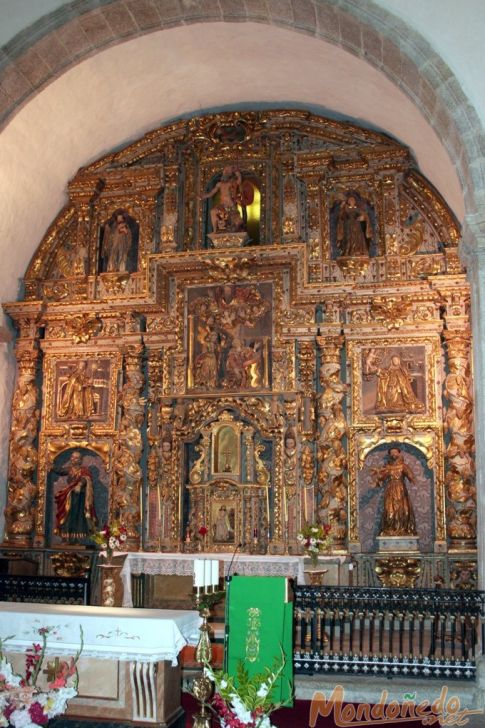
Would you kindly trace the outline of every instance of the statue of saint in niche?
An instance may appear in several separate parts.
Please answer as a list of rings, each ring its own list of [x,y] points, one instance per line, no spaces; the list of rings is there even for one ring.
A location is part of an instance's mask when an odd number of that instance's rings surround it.
[[[376,476],[376,487],[386,482],[384,501],[379,536],[417,536],[415,518],[405,479],[414,485],[414,477],[412,471],[405,463],[400,448],[392,446],[388,451],[388,463],[381,467],[372,469],[372,473]]]
[[[111,216],[103,227],[102,241],[101,246],[101,262],[102,272],[135,272],[137,267],[137,262],[138,226],[135,220],[123,209],[117,209]]]
[[[418,398],[413,389],[412,383],[414,378],[407,366],[403,364],[401,356],[395,352],[390,355],[387,366],[381,366],[381,353],[375,348],[364,351],[363,360],[363,372],[366,379],[373,375],[377,376],[377,385],[375,399],[375,413],[398,412],[421,413],[425,411],[425,404]]]
[[[248,180],[243,180],[241,171],[234,165],[229,165],[224,167],[220,180],[209,191],[202,195],[201,199],[211,199],[218,195],[218,199],[212,206],[210,210],[210,217],[213,233],[231,233],[245,231],[247,227],[246,207],[254,201],[254,189],[252,183]]]
[[[91,536],[95,531],[97,520],[94,504],[93,474],[91,468],[83,466],[83,457],[80,451],[74,450],[65,466],[57,470],[53,469],[54,473],[63,476],[65,483],[55,494],[54,498],[56,507],[55,520],[55,534],[61,537],[64,541],[76,543],[82,542]]]
[[[373,233],[371,221],[367,209],[367,204],[355,195],[350,194],[339,204],[336,223],[336,239],[338,251],[338,255],[344,257],[368,257],[370,253],[370,246],[372,241]]]

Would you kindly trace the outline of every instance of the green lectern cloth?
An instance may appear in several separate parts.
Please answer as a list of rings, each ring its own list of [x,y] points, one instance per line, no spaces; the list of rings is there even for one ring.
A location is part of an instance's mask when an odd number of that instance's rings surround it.
[[[273,694],[273,702],[293,705],[293,661],[292,656],[293,612],[293,602],[288,600],[289,585],[287,579],[282,577],[233,576],[228,585],[228,595],[226,599],[226,636],[225,669],[232,676],[236,675],[238,662],[242,660],[250,675],[262,672],[265,667],[272,667],[275,658],[280,658],[282,650],[286,659],[284,669],[275,687]]]

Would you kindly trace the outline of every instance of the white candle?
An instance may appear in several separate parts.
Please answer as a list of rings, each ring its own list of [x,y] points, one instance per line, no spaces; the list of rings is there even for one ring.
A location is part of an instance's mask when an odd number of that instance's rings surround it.
[[[207,590],[211,583],[211,560],[205,558],[204,563],[204,590]]]
[[[218,560],[212,560],[211,563],[211,582],[214,587],[218,587],[219,583],[219,564]]]
[[[196,559],[194,562],[194,586],[201,589],[204,585],[204,560]]]

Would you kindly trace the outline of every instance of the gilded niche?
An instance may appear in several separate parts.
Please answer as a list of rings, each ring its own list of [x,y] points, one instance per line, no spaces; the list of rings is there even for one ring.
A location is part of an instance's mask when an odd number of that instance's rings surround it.
[[[274,110],[219,113],[176,121],[83,168],[68,185],[69,201],[44,236],[24,276],[25,299],[4,306],[18,330],[18,374],[12,408],[5,542],[24,548],[84,549],[94,528],[106,520],[119,520],[127,526],[127,548],[169,552],[232,551],[237,545],[256,554],[303,554],[298,532],[310,523],[328,526],[334,552],[362,563],[355,578],[370,582],[412,553],[412,580],[428,587],[437,572],[459,588],[472,582],[477,533],[469,290],[458,254],[460,231],[447,205],[419,172],[409,151],[385,135],[299,110]],[[456,576],[461,562],[468,578]],[[368,558],[381,572],[366,567]]]

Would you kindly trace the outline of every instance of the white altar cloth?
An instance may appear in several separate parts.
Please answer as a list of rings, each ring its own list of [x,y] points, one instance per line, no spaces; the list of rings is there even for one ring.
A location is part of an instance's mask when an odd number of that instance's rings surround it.
[[[0,635],[2,639],[12,635],[3,648],[8,652],[23,652],[35,642],[40,643],[38,628],[46,627],[50,630],[47,636],[47,654],[59,656],[64,655],[75,656],[80,644],[80,625],[82,626],[84,643],[82,657],[127,661],[154,662],[167,660],[176,666],[178,654],[186,644],[196,644],[199,636],[198,627],[201,621],[198,612],[171,610],[111,608],[71,605],[50,605],[22,603],[0,602]]]
[[[178,553],[128,552],[120,574],[123,584],[123,607],[132,607],[131,575],[135,574],[192,576],[194,570],[193,561],[200,558],[217,560],[222,563],[221,576],[227,576],[230,567],[232,574],[237,573],[242,575],[259,576],[284,576],[298,579],[298,583],[304,584],[304,561],[302,557],[295,556],[253,555],[242,553],[236,553],[234,557],[233,553],[199,553],[193,554]],[[116,555],[125,555],[119,551]]]

